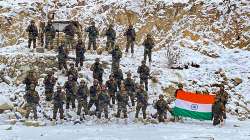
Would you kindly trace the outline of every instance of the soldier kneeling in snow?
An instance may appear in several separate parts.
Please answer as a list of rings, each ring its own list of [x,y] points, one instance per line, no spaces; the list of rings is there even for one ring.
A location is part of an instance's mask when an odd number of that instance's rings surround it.
[[[154,108],[157,109],[158,121],[161,122],[165,122],[164,118],[166,118],[166,116],[167,110],[171,112],[171,110],[169,106],[168,107],[168,103],[164,100],[164,96],[162,95],[163,94],[159,95],[159,100],[155,103]],[[154,117],[156,117],[155,115]]]

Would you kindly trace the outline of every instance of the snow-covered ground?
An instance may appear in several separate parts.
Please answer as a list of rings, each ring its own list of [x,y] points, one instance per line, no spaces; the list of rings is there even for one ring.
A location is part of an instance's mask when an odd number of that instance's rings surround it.
[[[203,121],[197,121],[187,120],[182,123],[151,124],[150,125],[136,124],[131,124],[125,125],[121,123],[119,124],[85,124],[75,125],[71,124],[63,125],[40,127],[28,127],[17,125],[12,126],[8,125],[0,125],[0,140],[48,140],[52,139],[61,140],[122,140],[249,140],[250,138],[249,125],[250,127],[250,121],[239,122],[233,118],[226,121],[226,125],[221,128],[212,126],[211,122]],[[12,130],[4,130],[11,127],[12,127]]]

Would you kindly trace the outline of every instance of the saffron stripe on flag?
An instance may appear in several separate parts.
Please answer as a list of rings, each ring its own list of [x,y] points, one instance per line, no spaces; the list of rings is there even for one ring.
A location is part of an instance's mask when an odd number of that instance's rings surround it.
[[[198,104],[183,100],[179,99],[176,99],[175,102],[175,106],[180,108],[192,111],[201,112],[211,112],[212,106],[212,104]]]
[[[177,95],[177,97],[175,98],[179,99],[195,103],[202,104],[213,104],[214,102],[214,95],[205,95],[192,93],[181,90],[178,90]]]
[[[173,110],[173,115],[176,116],[181,116],[188,117],[199,120],[212,120],[212,113],[210,112],[199,112],[191,111],[184,109],[176,107],[174,107]]]

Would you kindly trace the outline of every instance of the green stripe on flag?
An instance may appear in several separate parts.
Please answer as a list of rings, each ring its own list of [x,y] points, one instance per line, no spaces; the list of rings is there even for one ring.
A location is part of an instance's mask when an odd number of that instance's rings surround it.
[[[175,116],[179,116],[188,117],[199,120],[212,120],[212,113],[210,112],[197,112],[184,109],[176,107],[174,107],[173,110],[173,115]]]

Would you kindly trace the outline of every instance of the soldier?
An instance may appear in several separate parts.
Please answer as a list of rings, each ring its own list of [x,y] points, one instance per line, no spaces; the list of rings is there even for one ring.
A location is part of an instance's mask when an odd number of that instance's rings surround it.
[[[98,80],[101,85],[103,81],[102,79],[104,71],[104,70],[101,64],[100,65],[100,60],[101,59],[97,58],[96,57],[95,62],[91,67],[90,70],[93,71],[93,78]]]
[[[32,47],[31,46],[32,41],[33,43],[33,48],[36,48],[36,39],[38,35],[38,30],[35,24],[35,21],[33,20],[31,20],[30,25],[27,27],[26,32],[28,32],[28,39],[29,37],[28,42],[28,48]]]
[[[75,48],[76,48],[75,52],[76,50],[76,59],[75,66],[78,67],[79,62],[81,67],[83,66],[83,62],[85,58],[84,53],[85,55],[86,50],[85,49],[84,44],[80,38],[78,41],[78,43]]]
[[[123,86],[122,84],[121,89],[117,95],[118,106],[118,110],[116,116],[117,118],[121,118],[120,117],[121,110],[123,112],[124,116],[124,118],[128,118],[127,111],[127,105],[129,105],[128,103],[129,97],[126,90],[124,84]]]
[[[116,32],[113,28],[113,26],[114,25],[110,24],[108,29],[107,29],[105,34],[107,37],[106,47],[106,51],[110,49],[108,48],[114,48],[114,46],[116,38]]]
[[[121,57],[122,59],[122,52],[118,45],[115,45],[115,49],[114,47],[112,51],[111,50],[112,58],[112,72],[116,71],[119,69],[120,61]]]
[[[147,34],[147,38],[145,39],[143,43],[144,49],[144,61],[146,61],[148,55],[149,61],[150,64],[152,60],[152,58],[151,60],[152,50],[155,44],[154,45],[154,41],[151,35],[149,34]]]
[[[129,27],[125,33],[125,34],[123,35],[127,37],[126,52],[127,54],[129,49],[131,46],[131,52],[133,56],[134,52],[134,44],[136,36],[135,30],[134,29],[132,25],[129,25]]]
[[[213,120],[213,124],[214,126],[219,124],[223,122],[223,115],[225,111],[225,109],[223,103],[222,101],[221,103],[220,97],[216,97],[215,100],[215,102],[212,107]]]
[[[109,77],[109,79],[110,80],[106,81],[106,86],[108,89],[108,93],[111,99],[113,106],[115,104],[116,96],[117,88],[117,84],[114,78],[114,76],[112,73]]]
[[[26,86],[26,90],[27,92],[30,88],[31,83],[32,84],[36,87],[38,83],[38,80],[35,72],[33,71],[35,70],[31,70],[29,71],[28,72],[28,73],[26,77],[23,82]]]
[[[49,71],[43,82],[45,86],[45,91],[46,101],[51,101],[52,99],[54,87],[57,80],[53,75],[53,71]]]
[[[88,50],[89,50],[91,49],[91,45],[93,45],[93,50],[96,50],[96,40],[99,34],[99,33],[96,27],[95,26],[95,22],[91,22],[91,26],[86,29],[85,32],[88,32],[89,40],[88,46]]]
[[[51,22],[52,21],[49,21],[46,27],[45,27],[43,32],[45,33],[45,48],[48,49],[48,47],[49,49],[48,44],[52,50],[53,48],[53,41],[55,37],[56,33],[56,31],[53,26]]]
[[[226,106],[226,105],[228,101],[229,96],[227,92],[225,90],[223,84],[220,88],[220,90],[217,96],[218,96],[219,99],[222,103],[225,110]],[[226,112],[223,112],[223,119],[226,119]]]
[[[86,116],[88,113],[88,104],[87,99],[89,94],[89,90],[87,84],[84,80],[81,80],[80,82],[80,86],[78,88],[76,96],[77,95],[78,104],[77,115],[79,115],[80,117],[81,113],[82,108],[84,108],[84,112]],[[83,118],[85,118],[84,114],[83,113]]]
[[[70,107],[70,102],[72,105],[73,110],[75,107],[75,102],[76,94],[77,86],[75,81],[74,80],[72,75],[69,75],[68,77],[68,81],[65,82],[64,87],[66,90],[66,109],[69,109]]]
[[[93,82],[93,86],[90,87],[90,100],[88,106],[88,110],[90,110],[90,109],[93,105],[94,104],[96,109],[95,112],[96,114],[99,110],[98,99],[98,95],[100,91],[99,84],[97,79],[96,78]]]
[[[58,110],[59,110],[60,116],[61,121],[63,118],[64,120],[64,114],[63,105],[65,101],[65,92],[62,91],[62,87],[60,86],[58,86],[57,89],[58,90],[54,93],[53,98],[53,105],[54,103],[53,112],[53,120],[56,120],[56,118]]]
[[[78,76],[78,72],[74,67],[74,63],[70,63],[70,69],[68,70],[66,75],[68,76],[72,75],[73,77],[73,81],[77,82]]]
[[[134,102],[135,98],[135,83],[133,79],[131,77],[132,75],[129,71],[127,74],[127,77],[124,81],[126,91],[127,91],[130,98],[130,100],[132,104],[132,106],[135,106],[135,100]]]
[[[146,91],[148,91],[148,81],[150,74],[150,70],[148,66],[146,66],[146,61],[143,60],[142,63],[142,65],[138,67],[137,73],[141,74],[140,75],[140,84],[143,84],[144,82],[145,86]]]
[[[164,97],[161,93],[161,95],[159,95],[159,100],[155,103],[154,108],[157,109],[158,119],[159,122],[165,122],[164,118],[168,109],[169,111],[170,109],[167,103],[164,99]]]
[[[139,91],[136,93],[137,101],[136,111],[135,118],[138,118],[139,111],[142,109],[143,115],[143,119],[146,119],[146,111],[148,103],[148,97],[147,93],[144,89],[144,85],[141,84],[140,87]]]
[[[98,116],[99,120],[101,117],[101,113],[104,112],[106,120],[107,118],[108,120],[108,107],[110,104],[110,96],[109,96],[105,85],[102,85],[101,87],[101,91],[99,95],[98,96],[99,111]]]
[[[118,68],[117,70],[113,72],[114,78],[116,80],[119,90],[121,89],[121,82],[124,78],[123,79],[123,74],[122,70]]]
[[[75,33],[75,28],[73,23],[71,23],[65,27],[63,31],[65,33],[65,37],[66,45],[68,48],[73,48],[74,37]]]
[[[178,86],[178,88],[175,92],[174,96],[176,97],[178,92],[179,91],[183,90],[183,84],[179,83]]]
[[[67,67],[67,62],[68,54],[64,41],[58,48],[58,55],[57,56],[58,60],[58,64],[59,70],[62,70],[63,66],[65,70],[69,69]]]
[[[26,113],[25,118],[28,119],[29,117],[29,115],[31,111],[32,110],[34,114],[34,118],[36,121],[38,117],[37,116],[37,110],[36,108],[39,103],[40,98],[38,93],[39,92],[35,91],[35,86],[36,85],[32,84],[31,83],[30,88],[26,93],[24,96],[25,101],[26,99],[27,104],[25,105],[27,113],[26,111]]]

